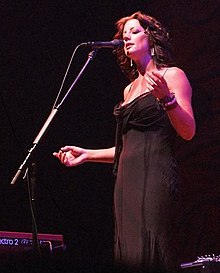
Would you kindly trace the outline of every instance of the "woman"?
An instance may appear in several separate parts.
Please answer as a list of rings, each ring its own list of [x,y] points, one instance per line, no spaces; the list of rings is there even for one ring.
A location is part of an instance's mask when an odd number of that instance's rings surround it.
[[[156,19],[141,12],[137,12],[128,17],[121,18],[116,24],[117,28],[116,39],[123,39],[124,43],[123,49],[117,49],[116,53],[122,70],[127,74],[131,81],[124,91],[124,100],[115,107],[114,113],[117,122],[116,143],[115,147],[106,149],[94,150],[85,149],[73,146],[64,146],[59,152],[53,154],[67,167],[76,166],[85,162],[99,162],[114,163],[114,171],[117,176],[114,195],[116,224],[115,245],[115,263],[137,270],[151,272],[171,271],[176,269],[175,249],[172,243],[172,226],[175,220],[175,209],[178,198],[178,176],[176,162],[172,152],[172,143],[177,134],[185,140],[191,140],[195,133],[195,122],[191,102],[192,93],[190,84],[185,74],[181,69],[172,66],[169,35],[165,29]]]

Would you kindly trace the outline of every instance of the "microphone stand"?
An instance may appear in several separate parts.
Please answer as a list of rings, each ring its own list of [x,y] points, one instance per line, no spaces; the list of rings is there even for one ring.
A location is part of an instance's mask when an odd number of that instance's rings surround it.
[[[33,153],[36,148],[49,127],[57,113],[59,109],[62,105],[73,88],[79,79],[89,63],[94,59],[98,50],[99,49],[93,49],[88,55],[88,56],[87,60],[77,76],[72,84],[61,101],[58,105],[54,105],[47,119],[39,132],[34,140],[32,144],[32,147],[29,149],[26,157],[18,169],[11,182],[9,184],[14,185],[22,174],[24,174],[23,180],[26,176],[27,177],[29,186],[35,188],[36,186],[36,182],[35,171],[33,166],[34,165],[30,163],[31,156],[32,158]],[[36,224],[32,224],[33,230],[33,242],[35,253],[37,248],[38,255],[39,253],[38,240],[37,235],[37,231]],[[34,207],[34,211],[32,206],[31,205],[31,209],[34,213],[35,211],[35,201],[36,203],[35,197],[31,196],[33,200],[31,202]],[[31,169],[31,172],[30,179],[28,173]],[[33,189],[30,188],[30,192],[34,193],[33,192]],[[30,185],[34,183],[34,185]]]
[[[37,233],[38,235],[37,229],[35,213],[36,215],[36,185],[37,181],[36,176],[36,164],[34,163],[32,163],[31,168],[27,167],[24,177],[25,180],[26,178],[28,188],[28,192],[30,208],[32,221],[32,232],[33,248],[33,252],[36,258],[41,258],[40,244],[38,240]]]

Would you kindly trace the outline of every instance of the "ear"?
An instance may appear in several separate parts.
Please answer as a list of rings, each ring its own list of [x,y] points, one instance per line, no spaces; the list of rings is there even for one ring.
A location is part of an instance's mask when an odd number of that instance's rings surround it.
[[[147,35],[151,34],[150,33],[149,30],[149,26],[145,29],[144,33]]]

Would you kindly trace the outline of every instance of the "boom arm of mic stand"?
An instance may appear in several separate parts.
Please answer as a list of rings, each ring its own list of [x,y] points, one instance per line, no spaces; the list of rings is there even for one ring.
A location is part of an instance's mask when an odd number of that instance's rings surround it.
[[[88,58],[85,64],[81,70],[73,83],[62,100],[59,105],[54,107],[51,112],[49,116],[41,129],[37,136],[33,142],[32,148],[28,150],[28,153],[25,159],[18,169],[15,175],[10,184],[13,185],[15,184],[18,179],[27,167],[27,164],[33,152],[37,146],[43,136],[51,123],[56,114],[57,114],[58,110],[60,107],[62,105],[69,94],[82,74],[85,69],[91,60],[93,60],[96,54],[98,49],[95,49],[89,53]]]

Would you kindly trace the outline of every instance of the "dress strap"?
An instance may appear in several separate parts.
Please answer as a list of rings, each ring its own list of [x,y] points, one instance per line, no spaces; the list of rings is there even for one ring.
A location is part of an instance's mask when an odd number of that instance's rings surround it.
[[[167,68],[162,75],[164,78],[165,73],[167,72],[169,68]]]
[[[127,96],[130,92],[134,83],[135,82],[131,82],[128,90],[126,93],[126,97],[127,97]],[[126,99],[126,98],[124,98],[124,102]]]

